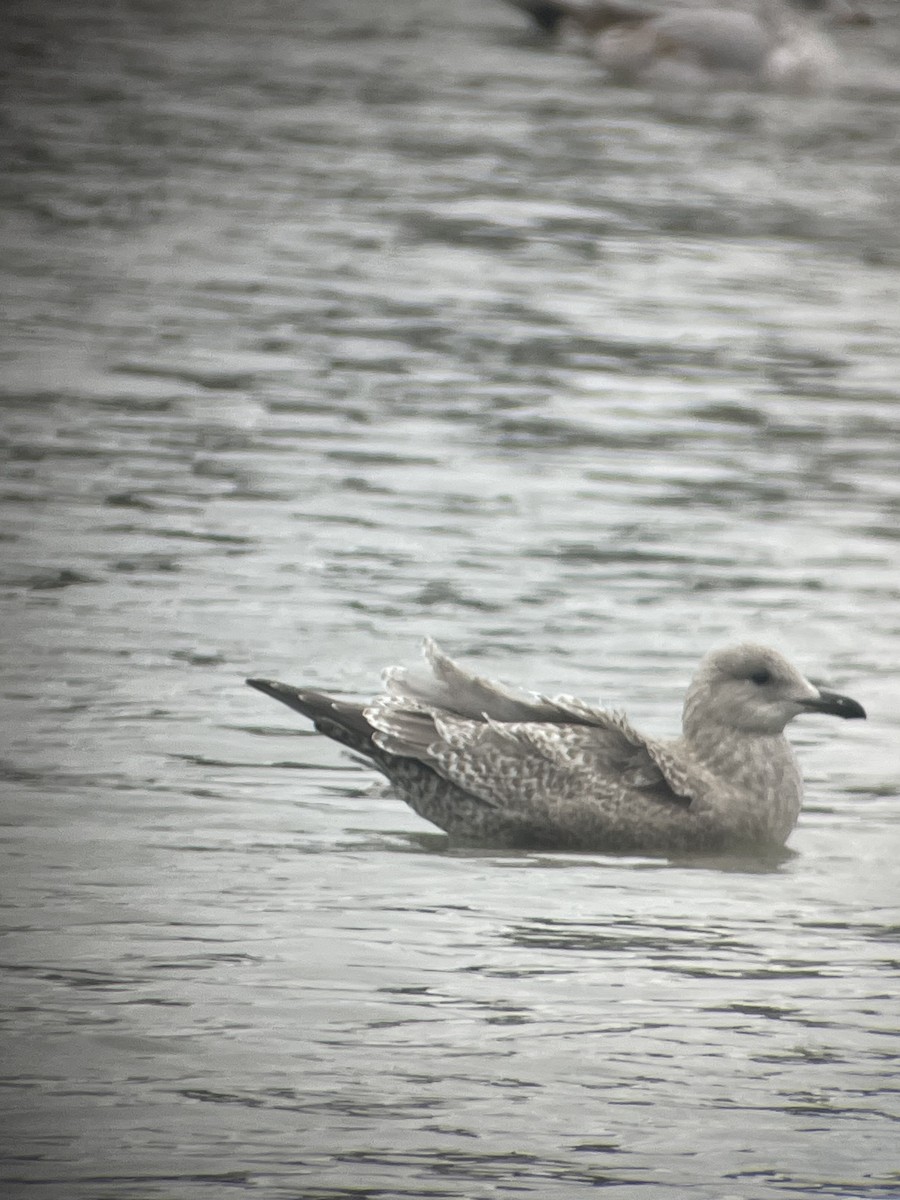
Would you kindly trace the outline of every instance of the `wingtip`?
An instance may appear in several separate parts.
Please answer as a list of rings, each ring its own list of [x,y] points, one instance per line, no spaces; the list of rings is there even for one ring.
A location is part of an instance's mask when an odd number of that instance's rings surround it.
[[[287,685],[282,684],[275,680],[259,677],[251,677],[245,679],[245,683],[254,689],[269,695],[277,696],[283,691],[290,690]]]

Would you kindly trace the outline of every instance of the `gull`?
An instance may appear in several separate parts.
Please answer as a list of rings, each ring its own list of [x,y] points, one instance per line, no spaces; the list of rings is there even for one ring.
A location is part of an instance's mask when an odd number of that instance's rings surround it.
[[[867,715],[857,701],[813,684],[774,649],[747,643],[712,651],[702,660],[685,696],[681,737],[663,741],[639,733],[622,713],[594,707],[568,695],[549,697],[516,689],[473,674],[449,658],[432,639],[423,643],[427,670],[390,667],[383,673],[384,692],[369,703],[351,702],[314,690],[258,677],[246,683],[309,718],[318,731],[368,758],[414,811],[455,838],[497,847],[660,853],[782,846],[796,824],[802,801],[802,776],[783,729],[799,714],[812,712],[852,719]]]
[[[718,82],[748,82],[790,91],[812,91],[825,86],[839,71],[839,53],[821,25],[870,25],[872,17],[850,0],[760,0],[746,8],[733,8],[718,4],[691,3],[661,7],[633,0],[506,0],[515,7],[528,13],[545,32],[557,33],[568,26],[587,38],[597,59],[614,76],[630,82],[679,81],[699,83]]]

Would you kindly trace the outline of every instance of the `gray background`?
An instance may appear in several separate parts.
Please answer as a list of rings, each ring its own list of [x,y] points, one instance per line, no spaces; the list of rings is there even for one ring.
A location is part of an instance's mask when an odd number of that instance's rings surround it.
[[[852,34],[845,86],[817,98],[614,88],[585,56],[537,44],[516,12],[482,1],[29,2],[3,7],[2,53],[11,80],[3,122],[2,617],[4,1194],[32,1199],[579,1196],[766,1200],[807,1195],[896,1199],[900,509],[898,414],[900,20],[894,3],[873,3],[882,25]],[[425,633],[482,672],[623,707],[650,732],[675,732],[682,691],[702,652],[740,636],[769,642],[870,710],[866,725],[810,717],[793,727],[809,797],[786,862],[696,862],[461,851],[382,790],[374,775],[241,683],[251,673],[369,694],[384,664],[413,658]]]

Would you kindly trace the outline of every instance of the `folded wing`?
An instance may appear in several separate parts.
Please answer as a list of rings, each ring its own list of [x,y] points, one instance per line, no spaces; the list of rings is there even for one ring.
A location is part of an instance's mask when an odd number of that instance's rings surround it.
[[[386,693],[364,710],[377,746],[390,755],[416,759],[456,786],[486,803],[524,814],[552,803],[591,799],[603,802],[647,801],[666,806],[689,807],[695,794],[696,775],[672,748],[638,733],[622,714],[595,708],[569,696],[548,697],[514,690],[465,671],[441,652],[434,642],[426,642],[425,652],[430,674],[392,667],[385,675]]]

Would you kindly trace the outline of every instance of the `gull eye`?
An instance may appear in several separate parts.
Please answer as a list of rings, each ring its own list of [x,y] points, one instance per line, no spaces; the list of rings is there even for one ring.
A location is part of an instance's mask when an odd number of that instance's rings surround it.
[[[762,686],[769,682],[771,678],[771,675],[768,669],[763,668],[752,673],[749,677],[754,684]]]

